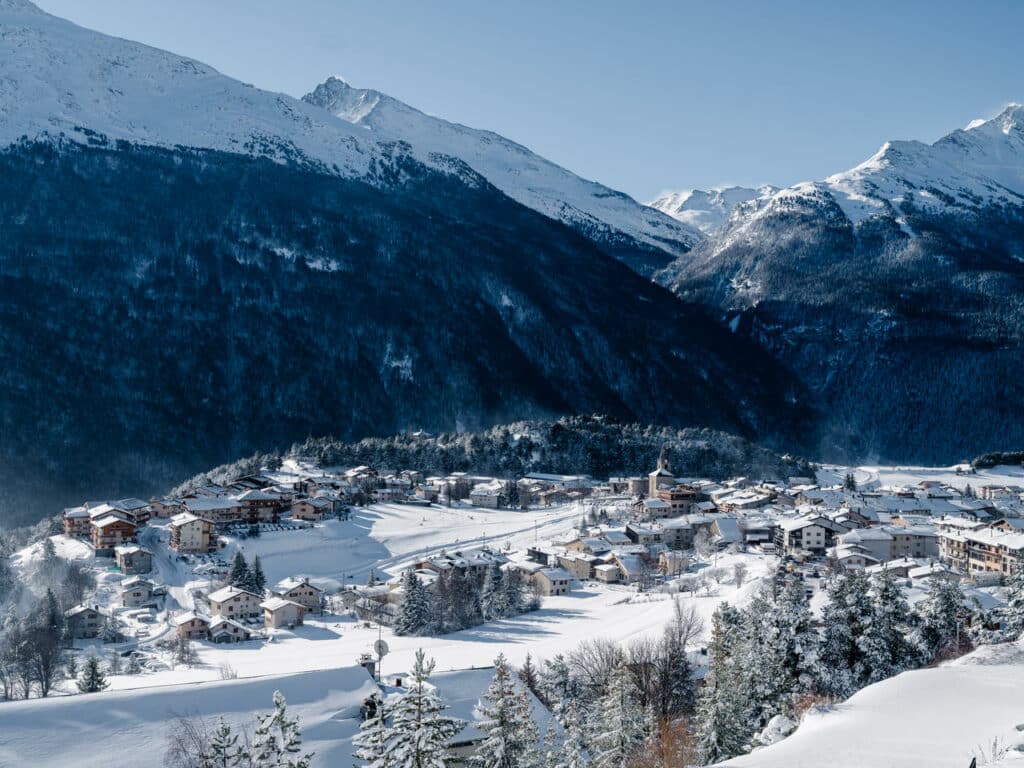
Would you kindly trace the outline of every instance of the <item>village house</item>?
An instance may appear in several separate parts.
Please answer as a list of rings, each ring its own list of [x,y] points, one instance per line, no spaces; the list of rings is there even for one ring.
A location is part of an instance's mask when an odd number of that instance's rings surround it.
[[[470,503],[475,506],[485,508],[496,509],[501,505],[505,491],[505,485],[499,480],[493,480],[489,482],[474,486],[469,495]]]
[[[833,545],[836,536],[844,532],[842,527],[822,515],[810,515],[804,517],[781,521],[776,530],[776,547],[780,550],[791,554],[800,552],[821,553]]]
[[[618,566],[613,563],[605,563],[594,566],[594,577],[597,581],[605,583],[616,583],[620,581],[621,574]]]
[[[676,550],[668,550],[659,552],[657,570],[663,575],[670,578],[674,577],[686,572],[690,566],[689,558],[681,552]]]
[[[277,523],[280,517],[282,505],[280,497],[260,489],[251,489],[240,494],[235,499],[241,506],[241,513],[242,519],[251,524],[260,523]]]
[[[146,525],[152,516],[152,509],[148,502],[142,500],[137,498],[127,498],[114,501],[109,503],[112,508],[125,514],[129,520],[139,527]]]
[[[261,603],[260,606],[263,610],[265,628],[274,629],[282,627],[290,627],[302,624],[306,610],[304,606],[296,602],[278,597],[273,597]]]
[[[235,499],[222,496],[202,496],[185,499],[184,508],[186,512],[219,525],[246,522],[242,503]]]
[[[207,553],[217,549],[217,539],[214,533],[214,523],[210,520],[185,512],[172,517],[170,523],[170,548],[179,553]]]
[[[878,559],[873,556],[863,547],[859,545],[839,544],[831,551],[828,560],[831,566],[845,571],[864,570],[879,563]]]
[[[262,597],[250,591],[229,585],[210,593],[207,597],[211,615],[215,617],[221,616],[233,619],[257,618],[260,614],[260,604]]]
[[[91,535],[90,516],[88,508],[84,506],[79,506],[72,508],[67,508],[63,510],[63,526],[65,535],[71,537],[86,537]]]
[[[459,551],[449,554],[445,552],[414,564],[416,570],[425,570],[437,573],[442,573],[454,571],[462,575],[483,576],[486,571],[492,564],[497,563],[502,566],[508,562],[508,558],[503,555],[488,548],[484,547],[475,550]]]
[[[136,575],[121,582],[121,606],[127,608],[135,608],[144,606],[152,601],[156,584],[151,581]]]
[[[176,617],[174,621],[177,636],[182,639],[192,640],[201,639],[205,639],[209,636],[210,618],[192,612],[187,612]]]
[[[658,488],[656,495],[657,499],[669,505],[669,516],[676,516],[689,513],[695,504],[699,501],[700,493],[698,489],[688,484],[677,484],[669,488]]]
[[[574,575],[561,568],[540,568],[530,576],[530,582],[541,596],[557,596],[569,593]]]
[[[599,559],[593,555],[581,552],[567,552],[556,557],[557,565],[572,574],[579,580],[587,580],[594,577],[594,566],[600,563]]]
[[[115,550],[115,560],[122,573],[126,575],[131,575],[149,573],[152,569],[152,552],[136,544],[120,545]]]
[[[274,595],[300,604],[310,613],[316,613],[320,612],[323,590],[309,582],[308,578],[289,578],[279,583],[274,590]]]
[[[107,614],[99,610],[98,606],[90,606],[80,605],[66,611],[64,615],[66,620],[68,636],[77,639],[97,638],[102,631],[104,623],[109,618]]]
[[[662,530],[660,526],[652,525],[645,525],[631,522],[626,525],[625,531],[625,535],[630,542],[649,547],[654,544],[662,542]]]
[[[320,498],[306,498],[293,501],[290,508],[292,518],[296,520],[302,520],[315,522],[319,522],[331,514],[333,506],[329,500]]]
[[[168,519],[184,511],[183,501],[180,499],[164,498],[160,499],[152,498],[149,503],[152,510],[153,517],[164,519]]]
[[[97,556],[103,555],[107,556],[113,555],[116,547],[134,540],[136,533],[136,526],[133,522],[113,514],[109,514],[99,519],[93,519],[91,523],[91,540]]]
[[[249,628],[235,620],[223,617],[214,617],[210,622],[208,630],[209,639],[216,643],[235,643],[250,640],[252,633]]]
[[[840,534],[837,538],[837,546],[856,547],[861,551],[871,556],[875,563],[885,562],[893,559],[893,536],[883,527],[874,528],[856,529]]]

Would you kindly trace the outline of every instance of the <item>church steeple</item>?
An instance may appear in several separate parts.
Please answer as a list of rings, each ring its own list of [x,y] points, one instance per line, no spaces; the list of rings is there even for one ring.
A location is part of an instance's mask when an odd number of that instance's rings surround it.
[[[663,442],[661,449],[657,465],[657,470],[664,470],[671,473],[671,469],[668,458],[668,453],[667,444]]]

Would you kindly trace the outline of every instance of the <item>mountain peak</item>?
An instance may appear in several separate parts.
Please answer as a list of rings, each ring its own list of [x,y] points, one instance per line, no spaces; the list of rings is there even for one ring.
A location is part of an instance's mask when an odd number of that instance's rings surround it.
[[[41,14],[45,13],[29,0],[0,0],[0,12],[12,12],[25,13]]]
[[[333,74],[311,92],[303,96],[302,100],[327,111],[350,123],[362,123],[382,101],[382,94],[372,90],[354,88],[342,77]]]

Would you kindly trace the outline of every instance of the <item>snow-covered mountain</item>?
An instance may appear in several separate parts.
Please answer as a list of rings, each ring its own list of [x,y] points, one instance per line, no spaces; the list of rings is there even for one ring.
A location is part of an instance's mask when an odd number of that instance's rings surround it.
[[[802,183],[740,204],[722,227],[657,277],[684,298],[707,303],[737,334],[750,336],[771,350],[819,394],[831,421],[829,445],[851,454],[950,460],[969,455],[1001,430],[1009,443],[1024,443],[1024,388],[1017,373],[1024,360],[1024,106],[1012,105],[991,119],[978,121],[931,144],[912,141],[890,141],[862,165],[819,181]],[[965,402],[971,402],[971,418],[965,418]]]
[[[412,424],[436,432],[554,414],[605,413],[626,421],[719,427],[748,435],[798,433],[800,384],[751,342],[733,337],[699,306],[685,304],[621,262],[669,255],[601,222],[595,241],[501,192],[461,160],[405,141],[411,132],[349,124],[315,105],[244,85],[192,60],[86,30],[42,12],[23,0],[0,0],[0,441],[0,522],[39,517],[90,495],[158,492],[170,479],[257,449],[322,434],[352,437],[401,431]],[[682,231],[672,219],[608,191],[626,205]],[[525,153],[526,163],[549,166]]]
[[[200,62],[130,41],[97,33],[43,12],[27,0],[0,0],[0,146],[19,140],[61,136],[82,143],[96,142],[99,133],[111,140],[166,147],[196,147],[267,156],[280,160],[316,163],[329,172],[348,177],[372,177],[374,162],[394,151],[387,136],[375,136],[324,116],[322,111],[289,96],[267,92],[228,77]]]
[[[694,189],[667,193],[648,204],[653,207],[696,229],[709,236],[720,228],[738,205],[775,192],[778,188],[768,185],[763,185],[756,188],[737,186],[729,186],[705,190]]]
[[[676,221],[662,212],[640,204],[625,194],[579,177],[510,140],[490,131],[474,129],[428,115],[392,97],[374,90],[354,88],[339,77],[331,77],[304,97],[304,101],[328,111],[347,122],[368,129],[368,134],[402,138],[409,143],[416,157],[426,161],[435,153],[457,157],[513,199],[545,215],[565,223],[594,240],[621,252],[638,243],[654,251],[638,271],[645,271],[659,262],[665,263],[664,254],[682,255],[703,237],[700,231],[684,221]]]

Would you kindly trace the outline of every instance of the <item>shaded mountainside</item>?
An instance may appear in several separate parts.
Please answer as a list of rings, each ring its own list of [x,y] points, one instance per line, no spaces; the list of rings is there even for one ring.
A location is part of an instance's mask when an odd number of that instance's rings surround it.
[[[825,458],[949,464],[986,450],[1024,442],[1024,330],[1024,201],[1018,202],[1014,192],[993,184],[996,196],[985,198],[970,191],[969,179],[947,178],[929,189],[915,188],[894,201],[877,191],[916,184],[908,176],[893,180],[900,167],[886,164],[856,189],[867,194],[854,210],[836,181],[802,185],[743,207],[722,230],[661,276],[682,298],[706,303],[737,335],[757,341],[784,363],[816,394],[823,421],[817,454]],[[941,192],[961,188],[963,199]]]
[[[711,429],[670,427],[619,423],[612,418],[594,417],[565,417],[554,421],[532,420],[497,426],[481,432],[428,437],[403,435],[346,442],[330,438],[310,439],[292,446],[283,457],[315,460],[320,467],[347,467],[364,465],[397,470],[411,468],[433,475],[460,471],[513,478],[529,472],[590,475],[599,479],[622,475],[644,475],[654,467],[664,445],[676,477],[702,477],[720,480],[743,475],[754,479],[777,480],[813,473],[806,461],[777,454],[740,437]],[[201,473],[174,490],[179,493],[209,483],[227,483],[258,470],[275,458],[267,455],[257,455]]]
[[[393,183],[389,190],[253,157],[210,151],[24,142],[0,154],[0,333],[3,515],[8,524],[89,498],[154,492],[206,466],[318,433],[348,437],[394,433],[413,425],[436,431],[477,428],[518,418],[597,411],[625,420],[707,426],[794,442],[804,435],[801,388],[756,345],[728,333],[704,312],[639,276],[573,231],[512,201],[482,180],[435,172],[400,154],[393,161]]]

